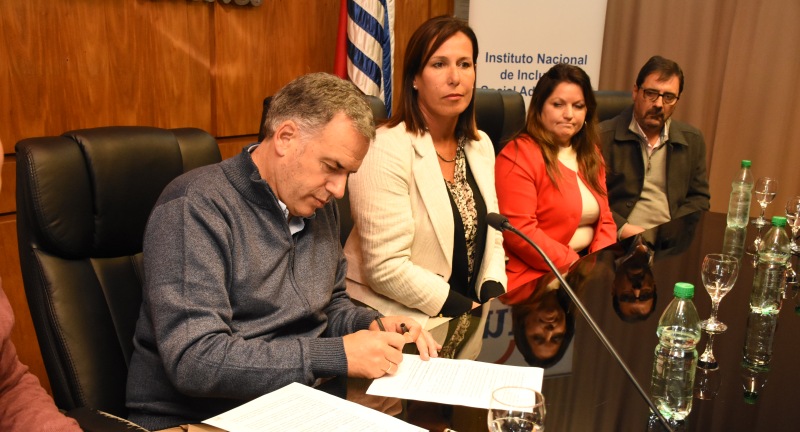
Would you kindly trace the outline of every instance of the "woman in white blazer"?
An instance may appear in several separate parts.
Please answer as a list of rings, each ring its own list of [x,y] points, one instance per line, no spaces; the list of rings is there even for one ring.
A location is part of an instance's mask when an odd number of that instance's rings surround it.
[[[475,127],[474,111],[475,63],[478,51],[477,38],[467,24],[453,17],[436,17],[424,23],[411,37],[406,51],[400,108],[377,133],[377,137],[358,171],[349,180],[350,203],[355,225],[344,248],[348,263],[347,288],[351,297],[387,315],[403,314],[414,317],[430,329],[453,317],[448,333],[461,350],[476,326],[468,312],[479,304],[505,292],[506,279],[502,235],[486,225],[486,213],[498,211],[494,182],[494,151],[490,139]]]

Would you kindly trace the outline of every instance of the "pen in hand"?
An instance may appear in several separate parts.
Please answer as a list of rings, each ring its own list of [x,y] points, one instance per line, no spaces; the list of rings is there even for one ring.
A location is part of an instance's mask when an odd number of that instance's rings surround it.
[[[382,331],[386,331],[385,327],[380,317],[376,317],[375,320],[381,332]],[[402,334],[408,333],[410,331],[406,325],[407,324],[401,322],[400,327]]]

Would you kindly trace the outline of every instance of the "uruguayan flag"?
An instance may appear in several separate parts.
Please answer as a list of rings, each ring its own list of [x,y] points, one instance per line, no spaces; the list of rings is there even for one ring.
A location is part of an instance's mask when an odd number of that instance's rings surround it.
[[[366,94],[380,97],[386,105],[387,113],[391,116],[392,98],[392,81],[393,69],[395,0],[348,0],[347,40],[347,70],[349,78]]]

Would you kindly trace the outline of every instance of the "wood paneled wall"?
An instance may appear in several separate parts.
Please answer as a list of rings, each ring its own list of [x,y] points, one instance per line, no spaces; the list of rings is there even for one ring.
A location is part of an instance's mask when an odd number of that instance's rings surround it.
[[[22,359],[49,389],[27,306],[19,268],[14,198],[14,143],[28,137],[57,135],[72,129],[117,125],[146,125],[166,128],[199,127],[217,137],[224,158],[237,154],[241,146],[256,139],[263,99],[300,74],[318,71],[332,71],[340,0],[267,0],[257,7],[243,7],[230,4],[183,0],[8,0],[0,2],[0,135],[6,155],[0,201],[0,276],[18,319],[12,336]],[[405,0],[396,2],[395,95],[405,46],[415,28],[432,16],[453,13],[453,0]]]

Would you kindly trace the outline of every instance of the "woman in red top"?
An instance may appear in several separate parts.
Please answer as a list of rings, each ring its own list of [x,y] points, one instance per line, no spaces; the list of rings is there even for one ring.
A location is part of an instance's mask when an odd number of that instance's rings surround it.
[[[607,199],[604,165],[598,145],[596,102],[588,75],[578,67],[559,63],[545,73],[536,86],[529,106],[525,129],[503,148],[496,161],[496,187],[500,212],[508,218],[512,225],[527,235],[545,251],[556,266],[565,268],[577,260],[580,254],[596,251],[616,241],[616,230]],[[506,267],[509,291],[550,271],[545,262],[534,249],[517,236],[507,231],[504,235],[504,247],[509,259]]]

